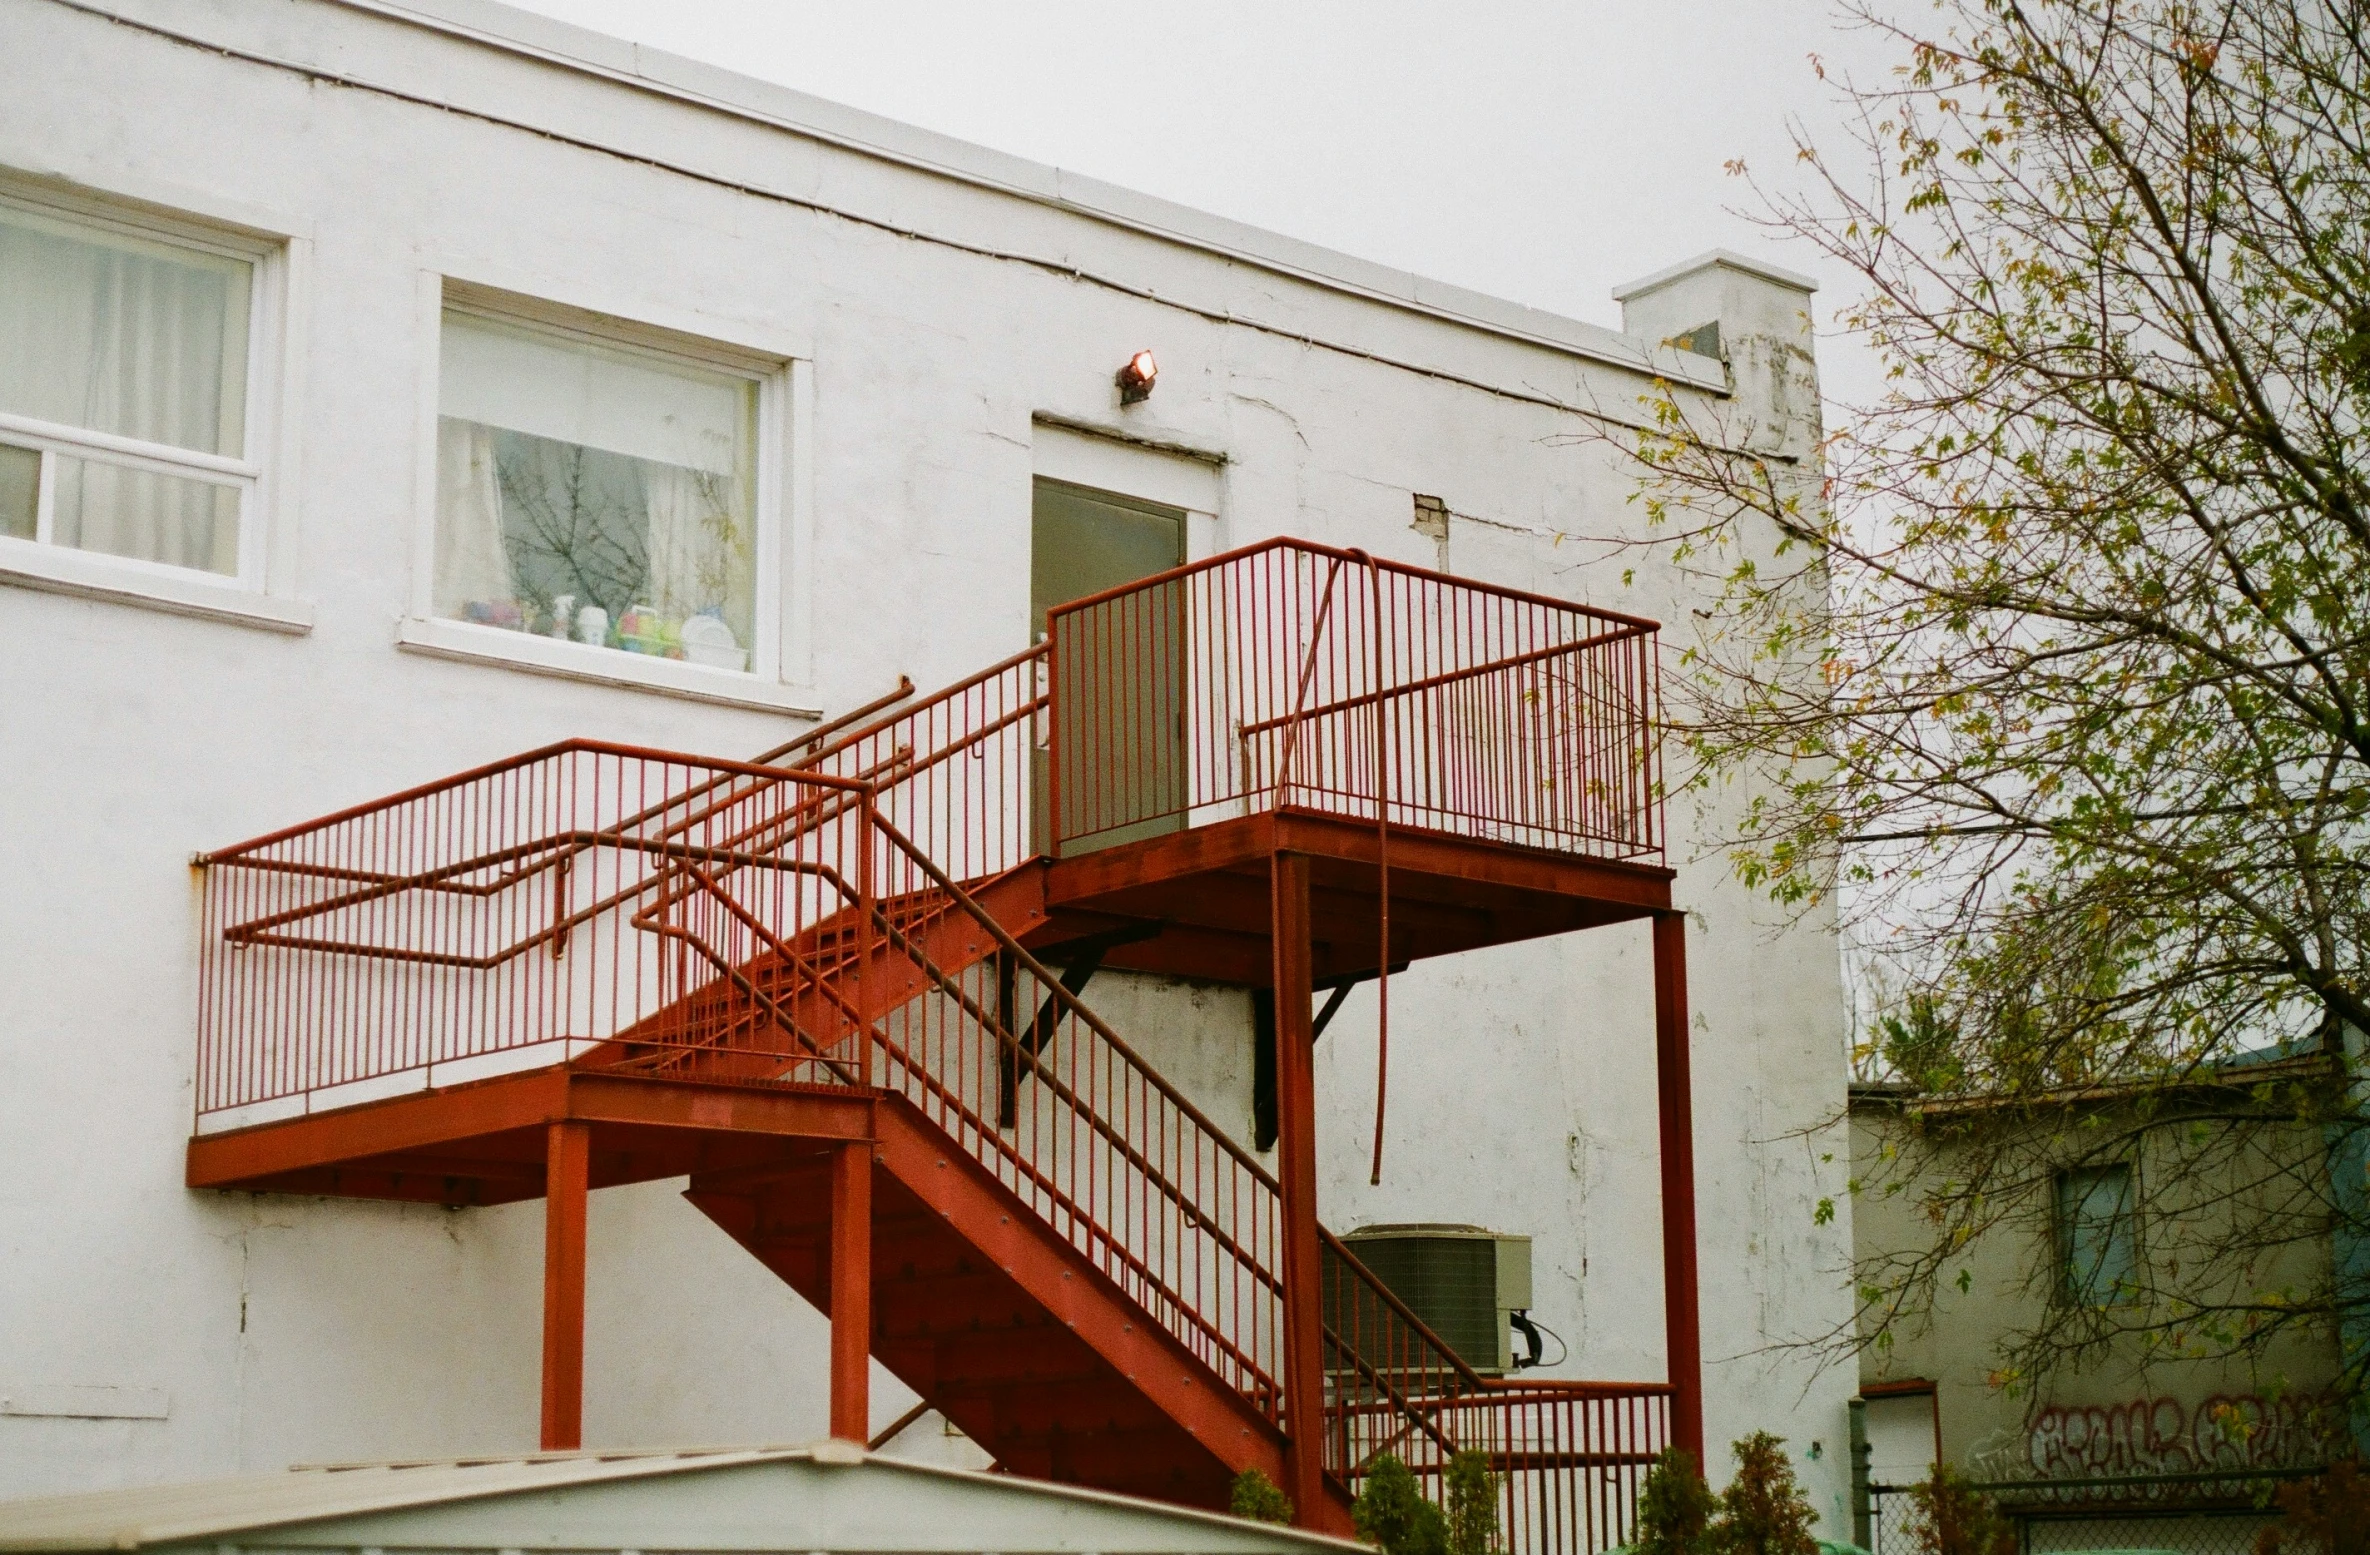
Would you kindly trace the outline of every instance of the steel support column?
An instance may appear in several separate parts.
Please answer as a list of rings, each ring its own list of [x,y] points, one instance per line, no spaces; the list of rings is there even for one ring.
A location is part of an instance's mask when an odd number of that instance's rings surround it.
[[[546,1451],[574,1450],[582,1446],[587,1199],[589,1186],[590,1125],[575,1121],[558,1121],[546,1125],[546,1232],[542,1345],[541,1448]]]
[[[1280,852],[1271,856],[1271,899],[1275,1010],[1275,1063],[1278,1136],[1277,1172],[1281,1185],[1283,1312],[1283,1378],[1287,1481],[1283,1487],[1302,1525],[1316,1527],[1327,1499],[1323,1479],[1323,1390],[1320,1244],[1317,1227],[1309,877],[1307,856]]]
[[[1683,912],[1655,913],[1652,926],[1661,1173],[1661,1203],[1667,1351],[1672,1397],[1672,1442],[1704,1462],[1704,1415],[1687,995]]]
[[[868,1385],[871,1329],[873,1144],[869,1141],[842,1144],[833,1155],[831,1173],[830,1316],[831,1320],[829,1428],[832,1436],[862,1443],[870,1437]]]

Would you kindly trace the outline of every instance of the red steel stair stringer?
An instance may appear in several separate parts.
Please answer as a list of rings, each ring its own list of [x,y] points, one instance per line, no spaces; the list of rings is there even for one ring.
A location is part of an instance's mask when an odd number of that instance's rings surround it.
[[[1208,1502],[1230,1477],[1252,1467],[1277,1480],[1283,1471],[1284,1438],[1276,1426],[1119,1289],[1106,1275],[912,1105],[893,1095],[876,1100],[875,1169],[1017,1292],[1028,1307],[1093,1353],[1107,1371],[1094,1383],[1117,1410],[1158,1412],[1183,1438],[1163,1454],[1190,1445],[1207,1463],[1130,1466],[1116,1483],[1111,1469],[1084,1477],[1114,1488]],[[685,1196],[820,1309],[829,1312],[827,1210],[798,1184],[768,1205],[761,1189],[727,1179],[711,1184],[695,1176]],[[1011,1372],[1010,1355],[1026,1337],[1001,1326],[966,1334],[951,1303],[945,1332],[936,1339],[935,1364],[916,1361],[892,1337],[876,1334],[875,1357],[992,1451],[998,1450],[989,1416],[952,1397],[981,1375]],[[767,1212],[807,1216],[812,1237],[788,1251],[762,1227]],[[1323,1527],[1347,1532],[1349,1498],[1331,1484],[1328,1506],[1318,1510]],[[894,1256],[877,1252],[876,1282]]]

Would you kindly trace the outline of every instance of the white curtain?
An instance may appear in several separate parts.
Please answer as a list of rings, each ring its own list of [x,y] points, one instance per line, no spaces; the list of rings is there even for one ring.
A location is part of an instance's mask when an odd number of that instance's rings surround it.
[[[59,458],[54,536],[61,545],[229,575],[238,572],[239,493],[233,488],[108,464],[63,457]]]
[[[756,384],[745,378],[454,310],[443,315],[438,406],[444,419],[437,601],[439,614],[454,615],[472,601],[575,594],[578,606],[599,603],[615,617],[633,605],[648,606],[670,624],[716,609],[744,646],[752,636],[754,565],[750,480]],[[491,442],[497,433],[507,460],[513,551],[501,551],[502,494],[490,477]],[[474,440],[465,454],[451,428],[466,426]]]
[[[0,408],[76,427],[211,453],[242,454],[249,264],[0,210]],[[58,460],[55,537],[60,544],[217,572],[236,572],[239,497],[233,488],[63,455]]]
[[[437,513],[434,596],[435,614],[447,618],[462,617],[466,605],[510,600],[514,594],[509,557],[504,543],[502,502],[493,428],[444,416],[439,420]]]
[[[645,463],[640,466],[648,517],[648,550],[651,602],[665,616],[678,620],[717,608],[745,647],[750,623],[746,608],[753,571],[753,555],[747,525],[738,519],[735,484],[730,477],[668,465]]]

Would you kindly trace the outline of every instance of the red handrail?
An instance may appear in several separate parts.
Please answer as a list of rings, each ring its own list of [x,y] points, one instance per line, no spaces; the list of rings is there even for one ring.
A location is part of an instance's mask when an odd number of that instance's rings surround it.
[[[1252,811],[1302,807],[1374,824],[1620,861],[1659,860],[1663,846],[1654,622],[1299,541],[1276,539],[1059,606],[1049,612],[1051,830],[1065,852]]]

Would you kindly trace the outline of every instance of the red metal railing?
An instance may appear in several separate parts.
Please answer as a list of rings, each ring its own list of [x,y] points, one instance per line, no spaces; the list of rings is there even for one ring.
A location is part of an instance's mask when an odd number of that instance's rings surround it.
[[[1508,1551],[1597,1551],[1634,1542],[1638,1494],[1653,1460],[1670,1441],[1671,1390],[1667,1385],[1543,1382],[1495,1387],[1477,1399],[1456,1401],[1447,1411],[1453,1420],[1460,1411],[1485,1411],[1490,1417],[1490,1468],[1499,1476],[1502,1535]]]
[[[627,1037],[642,1051],[712,1051],[717,1041],[702,1015],[727,990],[761,1007],[774,997],[755,981],[771,966],[820,953],[819,931],[869,895],[869,858],[845,823],[870,801],[864,785],[758,767],[578,741],[525,754],[208,856],[196,1107],[202,1128],[328,1107],[580,1057]],[[820,1056],[854,1029],[851,1015],[824,1002],[796,1017],[747,1022],[739,1037],[789,1078],[827,1078]]]
[[[1063,851],[1091,848],[1253,811],[1296,807],[1423,830],[1617,860],[1656,858],[1662,852],[1654,623],[1293,540],[1275,540],[1057,608],[1050,613],[1053,825]]]
[[[793,757],[794,769],[868,784],[876,791],[879,813],[956,880],[979,880],[1005,871],[1040,852],[1029,802],[1045,738],[1045,648],[1040,644],[916,702],[894,709]]]
[[[775,754],[791,766],[747,765],[579,741],[531,753],[212,855],[206,885],[198,1112],[206,1128],[561,1061],[770,1084],[868,1085],[906,1097],[1268,1418],[1280,1422],[1280,1196],[1273,1177],[1146,1063],[1005,929],[992,905],[1005,873],[1053,844],[1092,846],[1264,807],[1294,807],[1616,859],[1659,851],[1651,625],[1282,541],[1057,611],[1051,640],[919,702]],[[1597,1548],[1624,1535],[1636,1475],[1668,1436],[1667,1388],[1651,1385],[1498,1386],[1476,1376],[1340,1245],[1325,1241],[1326,1467],[1353,1486],[1387,1450],[1435,1480],[1453,1451],[1480,1449],[1502,1473],[1510,1550]]]
[[[1444,1501],[1447,1464],[1455,1451],[1479,1451],[1497,1481],[1501,1548],[1513,1555],[1563,1551],[1599,1551],[1629,1543],[1634,1536],[1636,1499],[1646,1471],[1669,1439],[1669,1389],[1666,1385],[1547,1382],[1488,1384],[1475,1391],[1395,1409],[1361,1404],[1342,1411],[1335,1428],[1372,1441],[1408,1464],[1433,1500]],[[1421,1428],[1409,1429],[1410,1416],[1420,1416]]]

